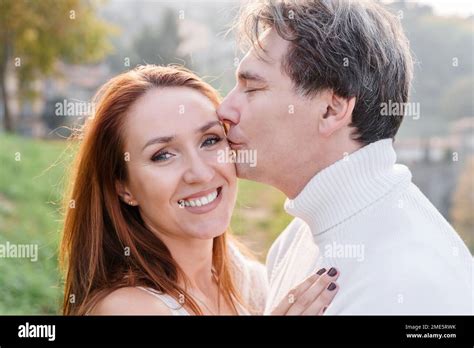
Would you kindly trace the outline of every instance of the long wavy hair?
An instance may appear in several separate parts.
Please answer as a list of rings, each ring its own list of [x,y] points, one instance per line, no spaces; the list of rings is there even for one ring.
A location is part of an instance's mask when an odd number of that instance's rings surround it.
[[[186,291],[186,277],[164,243],[145,225],[137,207],[129,206],[120,199],[116,191],[115,181],[127,181],[127,170],[124,159],[124,123],[127,111],[138,98],[152,88],[185,87],[195,89],[210,99],[217,108],[221,97],[213,88],[191,72],[181,67],[167,67],[149,65],[142,66],[113,78],[99,89],[95,97],[95,113],[73,139],[80,138],[80,146],[72,172],[69,190],[65,197],[65,217],[60,250],[60,264],[65,275],[63,315],[85,315],[103,298],[118,288],[133,286],[146,286],[168,294],[177,299],[184,295],[188,306],[195,314],[203,314],[194,299]],[[242,304],[241,296],[236,288],[231,271],[232,266],[227,249],[227,232],[214,238],[212,261],[220,295],[236,310],[237,301]],[[185,279],[184,287],[179,285],[179,279]]]

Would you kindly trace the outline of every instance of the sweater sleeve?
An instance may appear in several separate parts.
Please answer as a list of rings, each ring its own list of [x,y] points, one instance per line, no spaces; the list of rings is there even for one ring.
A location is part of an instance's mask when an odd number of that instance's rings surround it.
[[[305,222],[298,218],[294,218],[290,223],[285,229],[277,238],[270,248],[266,260],[266,264],[268,283],[270,287],[272,286],[274,275],[279,266],[280,262],[284,257],[293,241],[295,240],[295,236],[300,233],[305,229],[309,229]]]
[[[264,265],[256,261],[248,260],[249,276],[249,287],[250,285],[249,292],[248,301],[251,310],[253,314],[263,314],[265,308],[268,290],[268,284],[267,280],[266,269]]]
[[[265,266],[259,262],[245,257],[234,244],[229,244],[229,250],[233,261],[234,269],[234,278],[236,285],[246,304],[249,308],[251,314],[263,314],[266,302],[268,287],[267,275]]]
[[[370,268],[362,265],[352,273],[352,277],[347,284],[341,286],[341,290],[327,310],[325,314],[364,315],[461,315],[472,314],[472,290],[465,276],[456,273],[463,270],[450,268],[442,257],[434,257],[431,250],[420,246],[407,251],[404,255],[393,253],[386,258],[378,257],[379,264],[371,263]],[[422,260],[431,260],[428,263]],[[380,251],[385,253],[385,248]]]

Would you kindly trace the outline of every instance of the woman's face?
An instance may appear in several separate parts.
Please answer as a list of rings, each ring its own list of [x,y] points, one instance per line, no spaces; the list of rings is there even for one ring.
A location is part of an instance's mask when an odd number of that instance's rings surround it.
[[[185,87],[169,87],[150,90],[133,104],[126,117],[124,134],[125,148],[125,157],[128,173],[128,182],[119,184],[119,193],[126,202],[131,201],[133,205],[137,205],[143,219],[154,230],[173,238],[187,238],[208,239],[213,238],[223,233],[229,225],[236,198],[236,174],[234,164],[227,160],[222,160],[223,154],[229,151],[223,128],[217,117],[214,105],[208,98],[196,90]]]

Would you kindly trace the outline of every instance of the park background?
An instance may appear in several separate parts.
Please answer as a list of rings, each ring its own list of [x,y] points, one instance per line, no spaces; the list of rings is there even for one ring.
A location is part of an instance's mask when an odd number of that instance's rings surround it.
[[[201,75],[224,95],[231,89],[234,83],[234,71],[242,55],[236,46],[233,34],[225,35],[240,5],[241,1],[168,1],[0,0],[0,243],[35,244],[39,246],[39,260],[0,258],[0,314],[58,314],[62,288],[57,259],[62,216],[60,212],[66,172],[74,155],[66,140],[72,127],[79,125],[84,121],[84,114],[57,115],[57,104],[80,106],[89,101],[99,86],[112,76],[141,64],[183,64]],[[458,232],[470,249],[474,253],[474,178],[473,37],[474,9],[470,1],[449,1],[449,5],[427,0],[421,1],[382,2],[399,17],[408,37],[416,60],[415,75],[411,101],[420,104],[420,117],[405,118],[395,143],[399,162],[407,164],[412,171],[414,181]],[[233,232],[263,261],[270,245],[292,218],[283,210],[284,195],[268,186],[242,180],[239,184],[239,195],[232,223]]]

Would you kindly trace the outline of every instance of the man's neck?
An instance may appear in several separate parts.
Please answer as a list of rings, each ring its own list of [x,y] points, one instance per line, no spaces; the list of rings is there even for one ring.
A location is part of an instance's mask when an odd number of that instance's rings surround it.
[[[355,141],[350,140],[350,141],[344,143],[328,145],[320,148],[316,151],[314,157],[305,161],[299,162],[297,167],[290,168],[289,172],[282,175],[280,182],[274,185],[276,187],[285,194],[288,198],[293,199],[300,193],[311,179],[321,171],[347,156],[363,147],[363,145]]]
[[[319,242],[319,236],[324,236],[333,227],[355,215],[382,198],[387,196],[389,192],[393,192],[396,187],[400,188],[409,185],[411,181],[411,173],[407,167],[396,164],[396,154],[393,148],[393,139],[383,139],[370,144],[348,155],[346,159],[342,159],[322,170],[310,180],[294,199],[287,199],[285,203],[285,210],[291,215],[305,221],[311,228],[315,241]]]

